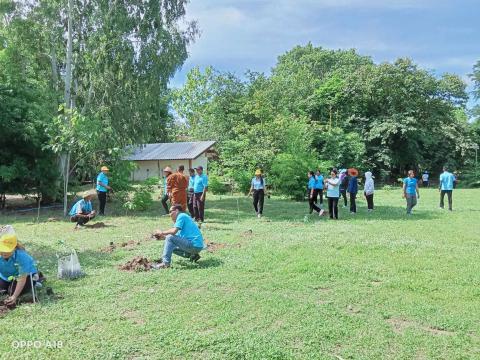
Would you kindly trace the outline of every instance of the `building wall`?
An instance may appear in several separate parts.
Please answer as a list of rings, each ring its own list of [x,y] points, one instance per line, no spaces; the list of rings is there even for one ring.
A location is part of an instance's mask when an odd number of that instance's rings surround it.
[[[203,166],[205,172],[208,168],[208,160],[204,153],[196,159],[192,160],[179,160],[139,161],[135,161],[137,168],[131,175],[132,181],[141,181],[145,180],[150,177],[155,177],[162,178],[163,174],[163,169],[168,166],[169,166],[175,171],[178,166],[182,165],[186,168],[185,175],[188,175],[188,170],[190,167]]]

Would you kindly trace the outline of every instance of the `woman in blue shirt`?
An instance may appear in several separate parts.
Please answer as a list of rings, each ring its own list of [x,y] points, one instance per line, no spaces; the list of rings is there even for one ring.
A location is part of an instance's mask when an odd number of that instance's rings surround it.
[[[323,206],[323,193],[324,183],[324,179],[321,173],[320,169],[319,168],[316,172],[316,177],[315,175],[316,180],[316,184],[315,188],[317,191],[317,195],[319,196],[320,202],[320,208],[324,207]],[[315,204],[317,201],[317,197],[315,197]]]
[[[413,207],[416,207],[417,201],[420,197],[419,193],[418,182],[416,178],[413,170],[408,170],[408,177],[404,179],[403,184],[404,182],[403,189],[403,196],[407,202],[407,206],[406,210],[408,215],[412,214]]]
[[[11,225],[7,225],[0,228],[0,292],[6,292],[10,296],[3,302],[8,306],[14,306],[17,300],[20,295],[29,291],[34,283],[33,278],[37,276],[37,270],[34,259],[26,252],[24,247],[18,241],[14,230]]]
[[[262,217],[264,204],[264,198],[265,194],[266,186],[265,180],[262,174],[261,170],[257,169],[255,173],[255,177],[251,180],[251,187],[249,193],[249,197],[253,192],[253,204],[256,214],[258,218]]]
[[[318,191],[317,186],[317,182],[314,171],[309,171],[308,174],[308,196],[309,200],[310,214],[312,214],[314,209],[317,212],[319,216],[323,215],[324,211],[318,207],[315,203],[315,199],[317,198]]]

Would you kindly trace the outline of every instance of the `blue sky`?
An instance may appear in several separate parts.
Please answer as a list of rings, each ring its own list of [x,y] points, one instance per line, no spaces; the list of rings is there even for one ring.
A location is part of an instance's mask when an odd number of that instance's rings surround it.
[[[361,55],[370,55],[375,62],[392,61],[399,57],[410,57],[421,66],[438,74],[449,72],[459,74],[472,88],[468,76],[475,62],[480,59],[480,0],[270,0],[191,0],[187,7],[187,19],[197,19],[202,34],[189,49],[190,57],[171,82],[171,86],[181,86],[189,69],[195,66],[203,67],[211,65],[220,70],[231,71],[241,75],[248,69],[267,73],[275,65],[277,57],[295,46],[311,42],[316,46],[334,49],[356,48]]]

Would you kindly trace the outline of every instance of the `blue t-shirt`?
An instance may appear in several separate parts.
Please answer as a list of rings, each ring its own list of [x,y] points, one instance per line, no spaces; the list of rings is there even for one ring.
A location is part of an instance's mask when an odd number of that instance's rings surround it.
[[[81,199],[75,203],[72,207],[69,213],[69,216],[74,216],[79,213],[79,209],[81,213],[90,213],[93,209],[93,207],[91,201],[86,201],[83,199]]]
[[[255,177],[254,177],[251,182],[251,185],[255,191],[256,190],[265,189],[265,179],[263,178],[258,179]]]
[[[185,238],[191,241],[193,246],[199,248],[204,248],[203,237],[198,227],[195,223],[190,216],[185,213],[180,213],[177,217],[174,227],[178,228],[179,230],[176,235],[180,237]]]
[[[97,183],[96,190],[102,192],[107,192],[107,190],[104,186],[100,186],[98,182],[102,182],[104,185],[108,185],[109,181],[108,177],[102,172],[100,172],[97,177]]]
[[[308,184],[308,188],[309,190],[314,189],[316,185],[316,181],[314,176],[311,176],[309,179]]]
[[[453,186],[454,184],[455,178],[453,174],[447,171],[444,171],[440,176],[440,182],[441,190],[453,190]]]
[[[24,250],[20,249],[16,249],[8,260],[6,260],[2,257],[0,257],[0,277],[6,281],[10,281],[9,278],[11,276],[15,277],[27,275],[31,273],[37,273],[36,265],[34,259]]]
[[[315,190],[316,189],[323,189],[324,185],[324,179],[322,175],[320,175],[316,176]]]
[[[191,175],[193,176],[190,176],[188,186],[188,190],[193,190],[194,188],[195,175]]]
[[[194,193],[201,193],[203,192],[205,187],[208,187],[208,176],[204,174],[200,175],[196,175],[194,181]]]
[[[416,178],[414,178],[406,177],[403,182],[405,185],[405,190],[406,194],[413,195],[417,194],[416,193],[417,182],[418,182]]]

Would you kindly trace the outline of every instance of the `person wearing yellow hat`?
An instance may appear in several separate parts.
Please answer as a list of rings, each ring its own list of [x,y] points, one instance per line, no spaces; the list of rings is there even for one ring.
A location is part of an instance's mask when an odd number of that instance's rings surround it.
[[[93,210],[92,201],[94,197],[94,190],[90,191],[86,191],[82,194],[82,198],[75,203],[72,207],[69,213],[70,218],[71,222],[76,222],[75,230],[80,228],[94,218],[96,214],[95,210]]]
[[[253,178],[251,182],[251,187],[249,193],[249,197],[253,192],[253,204],[257,218],[261,218],[263,214],[264,200],[266,187],[266,183],[261,170],[257,169]]]
[[[4,302],[7,306],[13,306],[20,295],[30,290],[32,285],[35,283],[32,278],[38,273],[34,258],[26,252],[24,247],[18,241],[16,233],[11,225],[7,225],[0,227],[0,293],[7,293],[8,297]]]
[[[109,168],[106,166],[102,166],[101,171],[98,175],[96,181],[96,186],[97,194],[99,202],[99,215],[105,215],[105,208],[107,197],[107,192],[113,189],[109,185],[109,180],[108,176]]]
[[[167,190],[167,184],[169,176],[173,173],[173,171],[171,167],[168,166],[163,169],[164,176],[163,177],[163,192],[161,202],[165,210],[166,215],[170,214],[169,213],[169,207],[167,203],[168,200],[169,202],[170,196]]]

